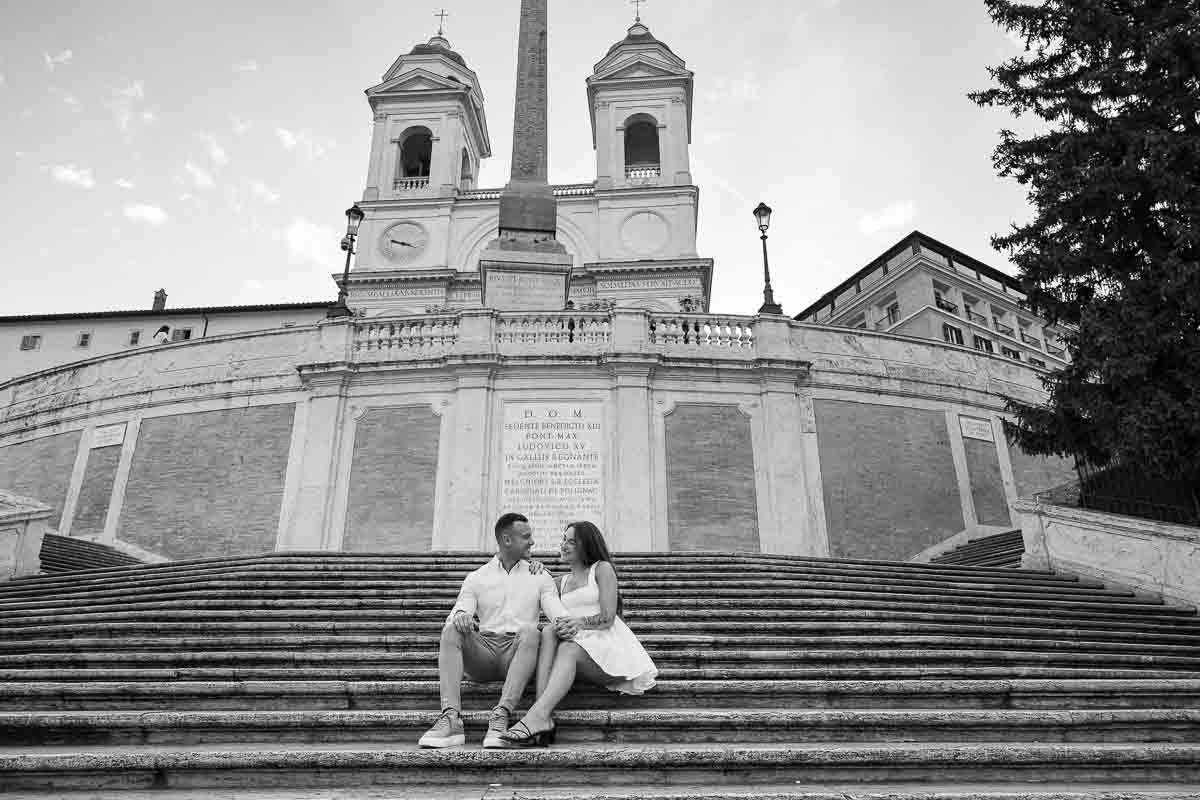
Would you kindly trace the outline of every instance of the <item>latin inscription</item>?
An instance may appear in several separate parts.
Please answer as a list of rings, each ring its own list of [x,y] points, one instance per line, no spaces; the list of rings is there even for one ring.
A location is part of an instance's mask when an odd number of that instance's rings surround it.
[[[963,437],[985,441],[994,442],[993,429],[991,423],[987,420],[963,416],[959,417],[961,433]]]
[[[485,306],[500,310],[563,310],[566,298],[566,274],[524,272],[491,269],[486,272],[486,286],[484,297]]]
[[[518,511],[529,517],[540,547],[553,546],[567,522],[586,519],[603,526],[604,469],[605,437],[602,403],[597,402],[505,403],[502,444],[501,511]]]
[[[605,281],[600,284],[601,289],[699,289],[701,285],[699,280],[695,278],[650,278],[646,279],[628,279]]]
[[[365,289],[352,292],[357,298],[378,299],[412,297],[443,297],[444,291],[438,287],[409,287],[405,288],[379,289]]]

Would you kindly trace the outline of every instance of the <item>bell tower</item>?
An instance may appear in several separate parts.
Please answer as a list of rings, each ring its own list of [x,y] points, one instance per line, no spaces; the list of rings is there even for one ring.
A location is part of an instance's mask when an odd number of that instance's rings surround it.
[[[587,86],[597,167],[597,189],[608,189],[635,186],[683,186],[692,184],[689,155],[692,117],[693,75],[667,45],[654,37],[639,18],[628,30],[625,38],[612,46],[587,80]]]

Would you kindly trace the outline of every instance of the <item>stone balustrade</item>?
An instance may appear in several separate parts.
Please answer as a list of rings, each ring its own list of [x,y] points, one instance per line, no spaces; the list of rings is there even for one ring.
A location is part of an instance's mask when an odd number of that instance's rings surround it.
[[[701,314],[677,314],[669,315],[653,314],[650,318],[650,341],[659,348],[671,350],[686,349],[698,351],[724,351],[740,354],[744,357],[752,357],[755,349],[755,317],[717,316]]]
[[[458,318],[454,315],[432,315],[377,321],[355,321],[352,350],[356,360],[394,360],[426,357],[443,354],[452,348],[458,340]]]
[[[565,350],[590,351],[607,349],[611,340],[612,329],[611,314],[604,312],[512,312],[499,314],[495,319],[495,339],[499,349],[503,352],[527,350],[534,353],[547,351],[558,352]]]

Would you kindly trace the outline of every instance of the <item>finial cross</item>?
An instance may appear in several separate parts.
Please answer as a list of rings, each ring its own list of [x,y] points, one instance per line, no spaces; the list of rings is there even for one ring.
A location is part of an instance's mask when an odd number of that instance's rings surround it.
[[[640,6],[648,2],[648,0],[630,0],[630,4],[635,5],[635,22],[640,22]]]
[[[445,18],[450,15],[443,8],[438,12],[433,15],[439,18],[439,23],[438,36],[444,36],[444,24]]]

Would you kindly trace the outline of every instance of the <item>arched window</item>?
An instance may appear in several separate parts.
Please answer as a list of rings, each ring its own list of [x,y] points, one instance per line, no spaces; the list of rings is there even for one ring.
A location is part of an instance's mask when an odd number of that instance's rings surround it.
[[[470,191],[474,186],[474,178],[471,160],[468,151],[464,148],[462,152],[462,156],[460,172],[460,189],[464,191]]]
[[[432,154],[432,133],[426,128],[418,127],[407,130],[401,137],[396,179],[399,188],[414,188],[427,185],[430,174]]]
[[[626,121],[624,137],[626,174],[628,178],[657,178],[660,173],[660,153],[657,121],[647,115],[637,115]]]

